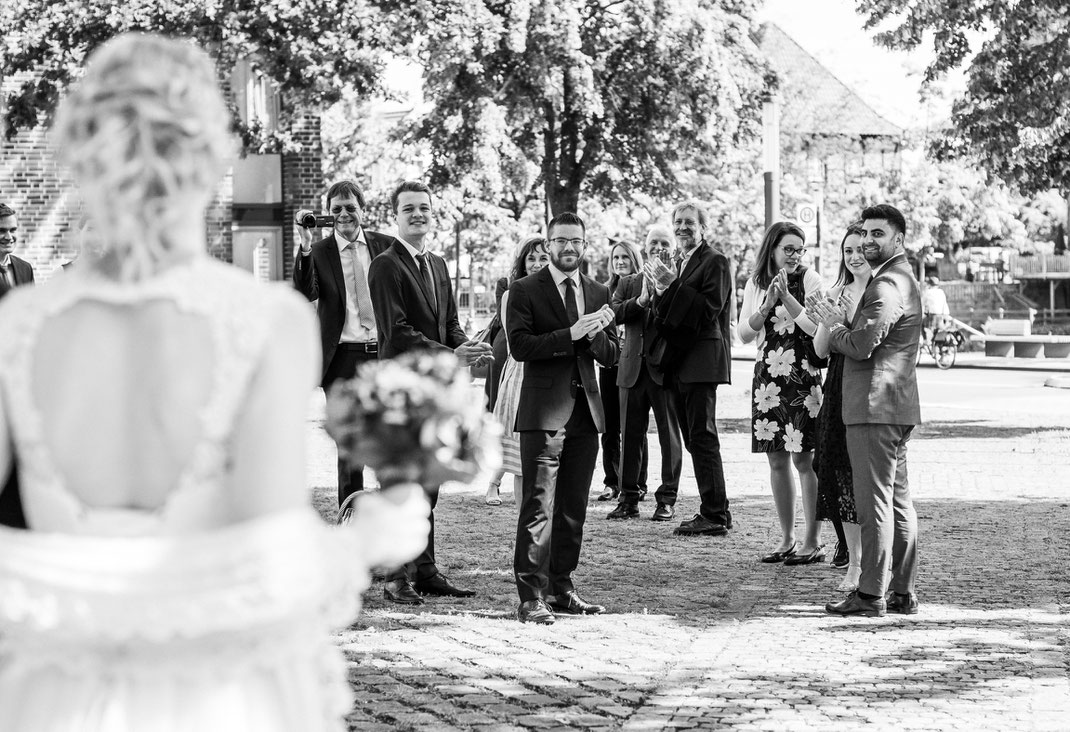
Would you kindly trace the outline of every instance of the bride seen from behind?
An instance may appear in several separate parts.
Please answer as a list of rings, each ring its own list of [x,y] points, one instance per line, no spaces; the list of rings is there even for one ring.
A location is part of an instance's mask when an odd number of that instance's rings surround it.
[[[59,106],[52,134],[60,160],[72,173],[103,249],[45,285],[11,293],[0,308],[0,478],[17,466],[29,531],[0,530],[0,730],[340,730],[350,703],[341,653],[331,640],[331,629],[354,619],[370,566],[401,564],[421,551],[428,531],[426,498],[418,485],[398,486],[391,497],[366,496],[351,527],[327,527],[311,509],[305,481],[305,427],[308,398],[319,377],[317,330],[307,304],[286,285],[267,285],[206,255],[205,208],[234,151],[228,114],[209,57],[187,41],[129,33],[110,41],[91,56],[85,74]]]

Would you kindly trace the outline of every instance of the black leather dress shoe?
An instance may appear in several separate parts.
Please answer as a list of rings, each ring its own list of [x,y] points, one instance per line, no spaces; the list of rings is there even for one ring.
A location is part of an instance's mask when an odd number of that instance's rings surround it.
[[[722,524],[711,521],[700,514],[696,514],[692,519],[683,522],[673,531],[674,535],[683,535],[687,536],[702,535],[720,536],[728,534],[728,527]]]
[[[836,603],[828,603],[825,607],[827,613],[845,616],[882,617],[886,615],[886,605],[883,597],[872,600],[862,599],[857,592],[851,592],[843,601]]]
[[[919,604],[917,598],[913,593],[901,594],[890,591],[887,594],[885,599],[887,611],[907,615],[917,614],[919,610]]]
[[[624,519],[635,518],[640,515],[639,509],[635,504],[622,502],[615,508],[607,514],[607,519]]]
[[[424,600],[417,594],[412,584],[406,579],[400,579],[387,581],[384,588],[384,595],[386,599],[394,603],[410,605],[419,605],[424,604]]]
[[[673,506],[659,502],[651,518],[654,521],[669,521],[675,518],[675,510]]]
[[[476,595],[475,591],[459,588],[452,584],[447,577],[440,573],[436,573],[432,577],[416,581],[415,586],[415,591],[423,595],[446,596],[459,597],[470,597]]]
[[[555,618],[553,614],[542,599],[536,599],[523,602],[520,605],[517,612],[517,617],[520,622],[528,622],[541,625],[551,625],[555,622]]]
[[[600,605],[587,602],[578,596],[574,590],[561,595],[551,595],[547,597],[547,602],[550,608],[560,613],[576,615],[600,614],[605,612],[605,607]]]

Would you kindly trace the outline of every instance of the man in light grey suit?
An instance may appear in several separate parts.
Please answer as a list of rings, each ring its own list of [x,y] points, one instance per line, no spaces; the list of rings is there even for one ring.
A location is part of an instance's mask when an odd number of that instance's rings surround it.
[[[914,615],[919,607],[914,593],[917,523],[907,481],[906,446],[914,426],[921,422],[916,373],[916,363],[922,325],[922,312],[919,286],[906,259],[904,244],[906,224],[903,215],[891,205],[881,204],[863,210],[862,248],[873,272],[850,327],[843,325],[842,312],[829,315],[821,326],[829,328],[830,348],[845,355],[842,409],[862,537],[861,576],[858,589],[841,602],[826,604],[827,612],[840,615],[883,616],[888,611]],[[887,576],[891,568],[890,593]]]

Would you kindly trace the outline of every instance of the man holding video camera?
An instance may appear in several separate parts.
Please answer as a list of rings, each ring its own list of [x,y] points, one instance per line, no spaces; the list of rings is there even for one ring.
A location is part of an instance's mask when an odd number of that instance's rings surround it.
[[[393,236],[364,230],[362,220],[365,198],[359,186],[351,180],[342,180],[332,185],[327,193],[328,216],[318,216],[310,211],[298,211],[295,217],[295,262],[293,278],[296,289],[311,301],[317,301],[322,345],[322,386],[325,391],[337,380],[351,378],[360,364],[378,359],[378,335],[368,281],[371,260],[388,248],[394,240]],[[363,489],[363,466],[349,466],[339,458],[338,467],[338,500],[340,505],[352,494]],[[325,238],[313,243],[312,228],[334,227]]]

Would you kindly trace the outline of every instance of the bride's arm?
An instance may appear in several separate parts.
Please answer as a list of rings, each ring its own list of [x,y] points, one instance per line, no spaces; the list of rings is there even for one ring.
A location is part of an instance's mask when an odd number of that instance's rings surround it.
[[[309,505],[306,468],[307,415],[311,395],[319,379],[321,346],[318,341],[314,312],[297,297],[285,297],[273,302],[272,313],[263,315],[272,319],[271,334],[260,363],[252,378],[234,429],[232,483],[232,513],[236,520]]]

